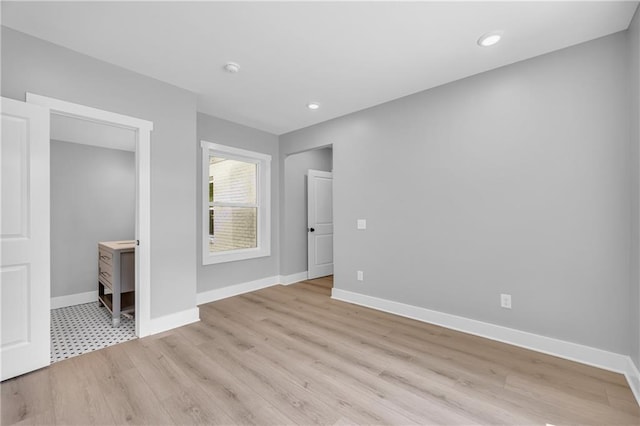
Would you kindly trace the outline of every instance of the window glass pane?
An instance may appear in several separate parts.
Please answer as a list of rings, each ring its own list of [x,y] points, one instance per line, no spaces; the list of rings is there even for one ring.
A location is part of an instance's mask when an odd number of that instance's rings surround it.
[[[257,164],[211,156],[209,170],[209,194],[210,202],[219,203],[248,204],[256,205]]]
[[[257,208],[233,207],[226,207],[214,206],[210,211],[210,229],[209,248],[210,252],[217,252],[257,247]]]

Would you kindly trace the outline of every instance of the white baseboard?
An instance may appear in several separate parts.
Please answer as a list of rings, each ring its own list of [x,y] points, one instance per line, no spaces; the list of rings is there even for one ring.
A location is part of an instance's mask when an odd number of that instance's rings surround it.
[[[160,317],[151,319],[149,325],[147,332],[145,336],[151,335],[159,333],[199,321],[199,307],[193,308]]]
[[[308,272],[304,270],[304,272],[295,273],[290,275],[280,275],[279,278],[279,283],[283,285],[288,285],[296,283],[302,281],[307,280],[308,276]]]
[[[307,279],[307,271],[302,272],[289,275],[278,275],[274,276],[228,286],[203,292],[197,293],[197,305],[199,305],[254,291],[280,284],[283,285],[290,285]]]
[[[274,276],[261,279],[220,288],[198,293],[196,297],[197,305],[211,302],[246,293],[268,287],[279,284],[280,280],[280,276]]]
[[[635,397],[640,405],[640,372],[637,367],[631,359],[632,358],[628,357],[628,362],[627,369],[624,374],[633,393]]]
[[[52,297],[50,301],[50,309],[54,309],[66,307],[81,304],[93,302],[98,300],[98,295],[97,290],[92,291],[63,296]]]
[[[334,288],[332,292],[332,298],[432,324],[479,336],[536,351],[619,373],[624,374],[639,404],[640,404],[640,374],[629,356],[615,353],[591,347],[492,324],[388,300]]]

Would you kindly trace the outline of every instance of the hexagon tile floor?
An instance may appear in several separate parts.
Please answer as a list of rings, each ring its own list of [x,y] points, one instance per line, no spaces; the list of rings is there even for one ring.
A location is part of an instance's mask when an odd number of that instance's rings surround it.
[[[112,328],[111,313],[105,308],[99,306],[98,301],[84,304],[77,305],[51,310],[51,363],[113,345],[136,338],[135,333],[135,322],[133,318],[121,317],[120,327]]]

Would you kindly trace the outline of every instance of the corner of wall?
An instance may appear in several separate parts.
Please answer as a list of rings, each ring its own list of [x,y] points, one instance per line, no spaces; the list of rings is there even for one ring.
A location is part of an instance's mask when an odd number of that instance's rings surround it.
[[[631,216],[632,224],[630,262],[631,273],[630,277],[631,331],[632,335],[630,339],[632,345],[631,352],[631,358],[635,364],[636,374],[640,368],[640,5],[639,5],[627,31],[627,38],[629,58],[629,82],[630,106],[629,110],[630,116],[631,172]],[[640,394],[640,376],[636,376],[636,395]]]

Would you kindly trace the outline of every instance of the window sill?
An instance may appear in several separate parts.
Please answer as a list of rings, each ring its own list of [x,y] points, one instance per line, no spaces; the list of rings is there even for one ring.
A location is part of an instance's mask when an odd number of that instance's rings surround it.
[[[206,253],[203,256],[203,265],[207,265],[223,263],[250,259],[270,256],[270,249],[255,248],[257,249],[252,249],[236,250],[228,252],[212,254]]]

